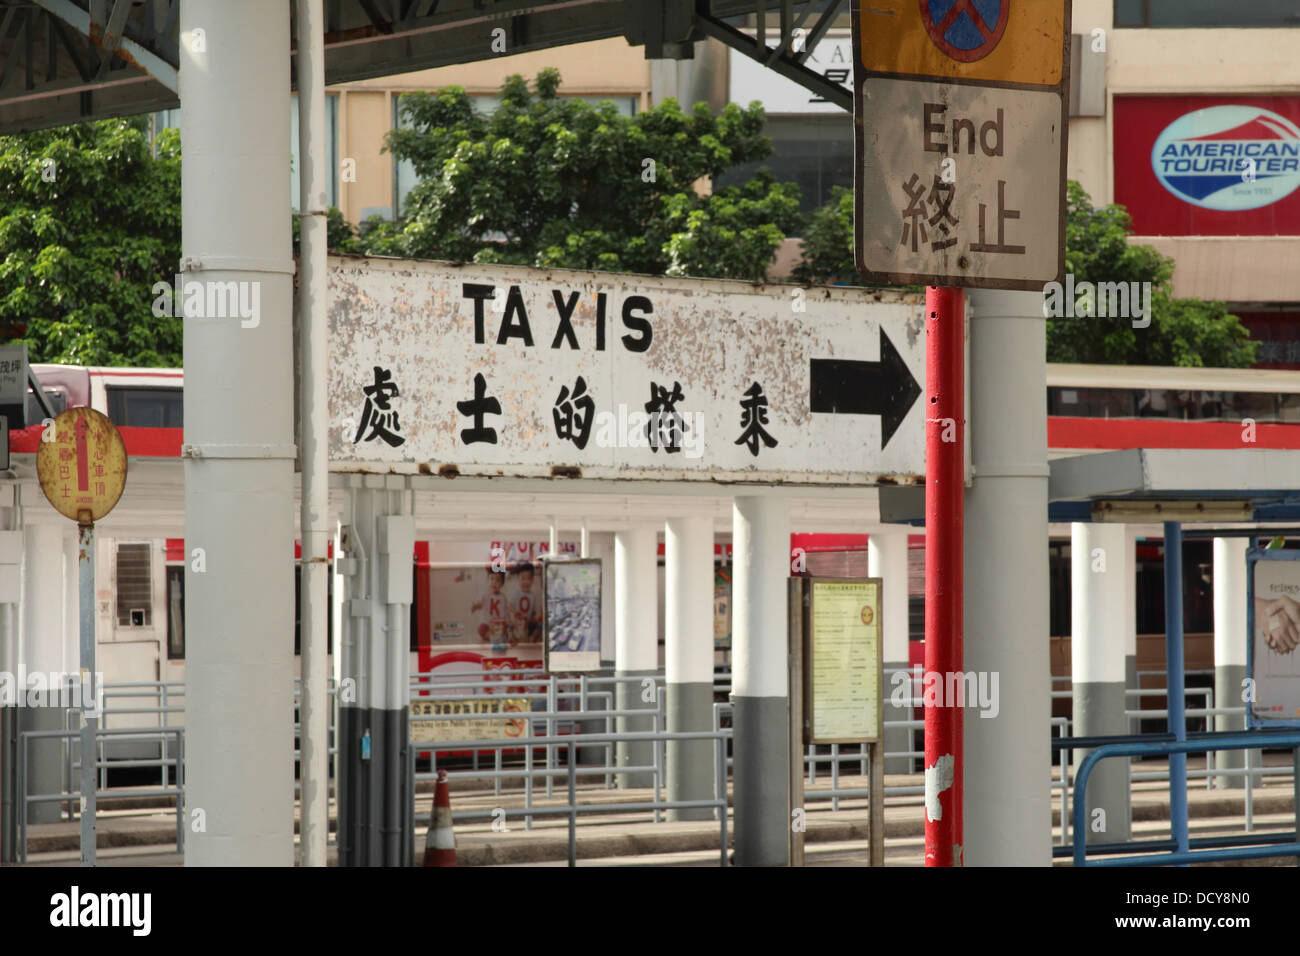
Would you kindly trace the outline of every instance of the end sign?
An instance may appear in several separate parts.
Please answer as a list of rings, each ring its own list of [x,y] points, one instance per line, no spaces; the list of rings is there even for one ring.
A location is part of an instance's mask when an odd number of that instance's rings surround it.
[[[873,0],[868,4],[853,4],[856,228],[855,245],[858,268],[868,280],[887,284],[919,284],[1037,291],[1064,273],[1065,164],[1068,127],[1068,29],[1071,0]]]

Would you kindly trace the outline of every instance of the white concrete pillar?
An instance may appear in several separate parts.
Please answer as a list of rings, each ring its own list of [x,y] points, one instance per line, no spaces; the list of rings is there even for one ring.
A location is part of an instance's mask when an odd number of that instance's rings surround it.
[[[1125,660],[1125,684],[1128,689],[1138,689],[1137,668],[1137,626],[1136,603],[1136,552],[1138,533],[1132,525],[1124,525],[1125,533],[1125,556],[1130,570],[1125,579],[1126,592],[1124,601],[1123,632]],[[1126,733],[1135,732],[1137,728],[1135,724],[1126,721]],[[1139,698],[1126,696],[1126,700],[1130,699],[1136,704]]]
[[[615,676],[638,677],[654,682],[658,667],[657,525],[640,523],[615,535],[614,586],[615,594]],[[623,681],[617,684],[615,700],[618,710],[643,709],[650,711],[657,709],[657,693],[646,694],[647,685],[638,681]],[[650,767],[654,761],[655,748],[652,742],[634,741],[616,745],[616,765]],[[653,782],[653,774],[647,771],[618,775],[621,787],[650,787]],[[616,720],[619,731],[650,731],[654,729],[653,720],[623,717]]]
[[[734,504],[733,663],[734,844],[736,865],[785,865],[789,862],[790,790],[788,587],[790,572],[790,521],[788,503],[777,497],[737,497]]]
[[[712,726],[713,683],[713,535],[712,518],[668,518],[665,531],[665,661],[667,730],[672,731],[709,731]],[[715,755],[712,741],[669,742],[667,746],[667,794],[669,800],[713,799]],[[707,808],[669,810],[669,819],[712,819],[713,811]]]
[[[28,509],[25,514],[21,654],[19,675],[44,674],[41,684],[26,687],[46,687],[49,675],[65,672],[65,617],[67,609],[63,568],[65,525],[72,522],[58,515],[42,501]],[[60,792],[64,782],[63,743],[47,739],[29,743],[27,794]],[[65,730],[65,710],[55,706],[56,697],[45,706],[25,706],[19,710],[18,719],[20,731]],[[32,822],[57,822],[62,814],[58,804],[40,803],[31,805],[28,819]],[[79,655],[72,658],[71,669],[76,669]]]
[[[1045,324],[1041,294],[976,290],[970,294],[969,430],[975,479],[965,498],[964,670],[999,677],[997,717],[968,714],[964,722],[964,861],[965,865],[1051,865],[1050,742],[1050,663],[1047,501]]]
[[[615,589],[615,535],[611,533],[594,532],[589,534],[588,549],[588,557],[600,559],[601,564],[601,662],[614,660],[615,654],[616,606]]]
[[[885,685],[885,722],[911,720],[913,710],[911,706],[894,707],[890,700],[896,681],[905,680],[906,698],[911,699],[912,684],[910,675],[907,671],[909,658],[908,531],[904,528],[882,528],[871,533],[868,539],[868,574],[882,579],[881,598],[881,615],[883,627],[883,657],[885,671],[895,671]],[[913,733],[910,729],[885,727],[884,744],[886,753],[912,750]],[[911,773],[913,761],[910,757],[886,758],[885,773]]]
[[[1127,580],[1134,573],[1131,561],[1125,560],[1128,535],[1123,525],[1074,522],[1071,526],[1072,536],[1071,560],[1072,604],[1071,642],[1074,736],[1116,736],[1126,734],[1125,706],[1124,641],[1125,599],[1128,593]],[[1087,795],[1088,843],[1119,843],[1129,840],[1129,782],[1127,762],[1113,759],[1101,762],[1090,778]],[[1073,761],[1076,767],[1090,750],[1077,750]]]
[[[1246,554],[1251,540],[1242,536],[1213,539],[1213,573],[1215,697],[1215,707],[1246,707],[1242,700],[1242,691],[1247,669],[1247,573]],[[1215,766],[1219,771],[1245,768],[1245,751],[1218,751],[1215,756]],[[1215,731],[1244,731],[1247,718],[1243,715],[1216,715],[1214,725]],[[1215,786],[1219,788],[1240,788],[1244,786],[1244,777],[1240,775],[1215,777]],[[1261,766],[1259,752],[1255,752],[1253,766]]]
[[[179,87],[185,159],[182,170],[182,282],[210,303],[233,287],[241,308],[217,310],[229,317],[191,316],[184,318],[186,547],[204,549],[204,572],[187,565],[186,813],[192,824],[200,812],[204,826],[186,832],[186,865],[294,865],[293,697],[294,560],[292,283],[291,202],[285,131],[290,114],[290,8],[284,0],[186,0],[179,13]]]
[[[64,588],[64,524],[69,522],[48,508],[41,508],[51,514],[35,516],[29,508],[24,529],[25,552],[24,557],[22,665],[27,672],[56,672],[65,670],[65,617],[67,610]],[[74,656],[72,662],[74,668],[78,659]]]

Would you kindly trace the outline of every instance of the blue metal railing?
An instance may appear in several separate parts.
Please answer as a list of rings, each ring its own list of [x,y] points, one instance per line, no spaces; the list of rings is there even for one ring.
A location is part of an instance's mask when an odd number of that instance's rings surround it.
[[[1093,769],[1100,760],[1115,757],[1140,756],[1172,756],[1224,750],[1252,750],[1264,748],[1289,748],[1293,750],[1297,767],[1297,786],[1300,790],[1300,732],[1255,732],[1249,733],[1207,734],[1191,740],[1166,740],[1102,744],[1090,752],[1081,762],[1076,774],[1073,813],[1074,840],[1072,849],[1074,866],[1148,866],[1289,856],[1300,858],[1300,800],[1296,801],[1296,830],[1287,834],[1265,836],[1250,834],[1244,837],[1189,841],[1186,816],[1180,821],[1171,817],[1172,838],[1167,841],[1134,841],[1090,848],[1083,836],[1086,832],[1086,788]],[[1088,862],[1088,849],[1102,853],[1146,852],[1173,845],[1173,852]],[[1289,841],[1276,845],[1266,845],[1280,838]],[[1193,844],[1213,848],[1193,850]],[[1171,786],[1174,775],[1171,759]]]

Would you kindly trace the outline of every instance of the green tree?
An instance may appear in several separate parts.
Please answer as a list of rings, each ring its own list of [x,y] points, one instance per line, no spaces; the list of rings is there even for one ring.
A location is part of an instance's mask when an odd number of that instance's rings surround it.
[[[1151,326],[1134,329],[1131,318],[1088,317],[1048,319],[1047,350],[1049,362],[1229,367],[1247,367],[1254,361],[1256,346],[1238,318],[1230,314],[1223,303],[1172,296],[1174,261],[1151,246],[1130,244],[1131,220],[1123,206],[1094,207],[1085,190],[1073,180],[1067,186],[1066,269],[1077,282],[1151,282]],[[829,202],[815,212],[805,232],[802,257],[795,276],[806,282],[865,285],[855,266],[853,250],[853,196],[849,190],[837,189]]]
[[[822,284],[867,285],[857,270],[854,251],[854,211],[852,190],[837,186],[833,188],[830,200],[813,213],[803,235],[801,260],[795,271],[795,277],[804,282]]]
[[[1175,262],[1151,246],[1130,244],[1131,220],[1124,207],[1112,204],[1095,208],[1081,184],[1070,180],[1067,187],[1066,272],[1073,275],[1076,282],[1151,283],[1151,325],[1146,328],[1134,328],[1131,319],[1119,317],[1048,318],[1047,330],[1048,360],[1053,362],[1224,367],[1247,367],[1254,361],[1257,345],[1237,317],[1229,313],[1224,303],[1173,297],[1172,280]]]
[[[31,361],[102,365],[179,366],[182,347],[181,319],[152,315],[153,283],[172,280],[180,257],[180,159],[178,131],[166,130],[157,138],[155,158],[142,117],[102,121],[0,138],[0,336],[28,346]]]
[[[409,194],[403,219],[397,223],[368,222],[361,238],[366,252],[451,260],[666,274],[762,279],[782,239],[800,225],[797,185],[775,183],[768,175],[706,195],[695,186],[735,165],[762,159],[770,153],[770,143],[762,134],[764,116],[757,102],[744,110],[731,103],[716,117],[701,103],[688,115],[672,100],[630,117],[620,115],[611,102],[596,105],[558,95],[561,75],[552,68],[539,72],[531,89],[521,76],[511,76],[502,87],[500,107],[488,116],[477,112],[460,86],[404,96],[399,106],[410,126],[389,133],[387,150],[412,164],[421,179]]]

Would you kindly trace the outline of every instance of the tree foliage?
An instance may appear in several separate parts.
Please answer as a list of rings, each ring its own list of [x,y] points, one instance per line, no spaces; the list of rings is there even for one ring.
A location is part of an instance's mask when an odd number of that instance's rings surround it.
[[[108,120],[0,138],[0,336],[28,346],[31,361],[92,365],[179,366],[182,349],[182,320],[152,315],[153,283],[172,280],[180,257],[180,160],[178,131],[166,130],[158,138],[154,157],[143,118]]]
[[[833,186],[831,199],[813,213],[803,235],[801,260],[795,271],[795,276],[802,281],[817,284],[867,285],[857,270],[854,252],[854,211],[852,190]]]
[[[399,105],[409,126],[391,132],[386,149],[412,164],[421,179],[409,194],[401,222],[368,222],[362,239],[366,252],[451,260],[666,274],[762,279],[782,239],[799,225],[798,188],[763,177],[708,195],[694,187],[735,165],[761,159],[770,153],[770,142],[762,135],[763,111],[756,102],[746,109],[730,104],[716,117],[701,102],[688,115],[672,99],[633,116],[621,116],[610,101],[593,106],[579,99],[559,97],[560,74],[552,68],[539,72],[531,88],[516,74],[502,86],[500,106],[488,116],[475,110],[462,87],[405,95]]]
[[[1047,335],[1048,360],[1053,362],[1224,367],[1248,367],[1254,360],[1257,347],[1238,318],[1229,313],[1224,303],[1174,297],[1172,283],[1175,262],[1151,246],[1130,244],[1131,220],[1124,207],[1112,204],[1095,208],[1081,184],[1070,180],[1067,187],[1066,272],[1073,275],[1076,282],[1151,282],[1151,325],[1134,329],[1132,319],[1121,317],[1048,318]]]

